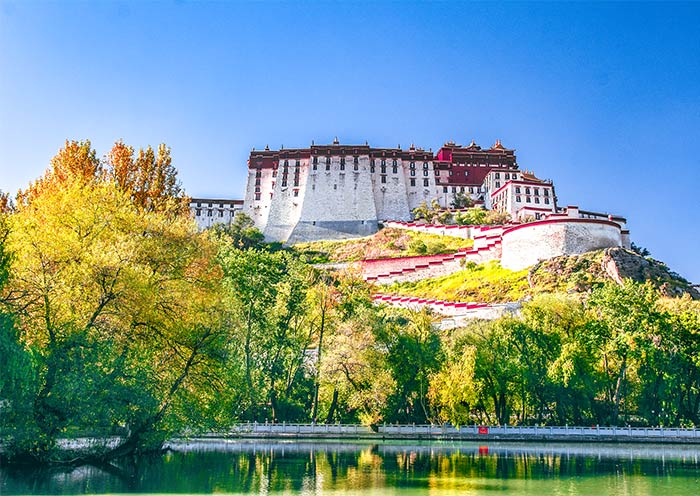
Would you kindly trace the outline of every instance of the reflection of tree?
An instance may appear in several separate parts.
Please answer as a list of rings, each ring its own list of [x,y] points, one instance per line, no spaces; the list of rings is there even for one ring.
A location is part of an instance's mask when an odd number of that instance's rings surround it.
[[[638,457],[640,448],[532,447],[489,446],[488,454],[471,444],[457,447],[427,445],[412,446],[275,443],[233,443],[217,451],[170,452],[164,455],[124,458],[109,465],[36,469],[0,468],[3,493],[81,493],[87,491],[95,493],[228,493],[245,494],[375,490],[398,488],[422,490],[479,491],[512,489],[514,481],[561,480],[597,477],[618,479],[619,475],[648,474],[655,476],[694,479],[699,466],[693,459],[699,450],[691,448],[675,448],[671,455],[662,448],[649,448],[643,458]],[[662,456],[665,464],[658,463]]]

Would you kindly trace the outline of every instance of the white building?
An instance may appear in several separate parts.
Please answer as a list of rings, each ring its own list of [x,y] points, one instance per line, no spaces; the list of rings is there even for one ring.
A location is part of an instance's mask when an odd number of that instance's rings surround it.
[[[190,210],[200,229],[206,229],[217,223],[230,224],[237,213],[243,210],[243,200],[221,199],[214,199],[192,198],[189,205]]]

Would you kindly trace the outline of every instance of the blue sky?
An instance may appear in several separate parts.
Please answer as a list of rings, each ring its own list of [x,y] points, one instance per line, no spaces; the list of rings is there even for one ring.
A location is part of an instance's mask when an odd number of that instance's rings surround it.
[[[505,146],[516,148],[519,165],[555,182],[560,203],[628,216],[633,240],[693,282],[700,282],[699,242],[700,158],[696,146],[700,131],[700,3],[507,3],[255,2],[41,2],[0,0],[0,189],[13,192],[41,174],[66,139],[89,139],[102,156],[118,138],[137,147],[167,142],[187,192],[192,196],[243,197],[247,155],[252,147],[292,147],[331,141],[336,134],[343,143],[368,141],[375,146],[415,145],[436,149],[449,139],[467,144],[473,138],[484,147],[501,138]]]

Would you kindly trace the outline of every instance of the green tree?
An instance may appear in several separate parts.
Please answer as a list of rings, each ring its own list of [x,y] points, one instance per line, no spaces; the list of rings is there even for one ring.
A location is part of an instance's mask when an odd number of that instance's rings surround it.
[[[76,429],[110,429],[119,424],[129,435],[108,457],[159,445],[166,435],[181,426],[182,415],[177,406],[194,390],[195,370],[202,370],[215,361],[224,338],[220,319],[217,270],[213,250],[188,216],[175,217],[152,211],[142,211],[121,188],[102,174],[87,175],[83,166],[70,169],[77,171],[74,176],[51,169],[9,218],[10,231],[6,246],[13,255],[10,280],[2,294],[5,302],[19,317],[19,337],[23,345],[31,349],[37,365],[37,387],[27,425],[34,425],[40,435],[24,442],[34,443],[33,456],[43,460],[51,459],[53,443],[58,435]],[[78,157],[92,163],[93,154],[78,145]],[[65,168],[64,151],[54,162],[57,168]]]
[[[216,238],[228,239],[234,248],[242,249],[255,248],[261,248],[265,247],[263,232],[256,228],[252,219],[246,214],[241,212],[235,215],[233,221],[229,224],[216,223],[210,229]]]
[[[462,192],[455,193],[454,198],[451,203],[452,208],[459,209],[470,208],[474,206],[474,201],[468,193]]]
[[[484,225],[485,223],[487,212],[486,210],[480,207],[473,207],[464,212],[460,212],[455,215],[455,220],[457,224],[462,225]]]

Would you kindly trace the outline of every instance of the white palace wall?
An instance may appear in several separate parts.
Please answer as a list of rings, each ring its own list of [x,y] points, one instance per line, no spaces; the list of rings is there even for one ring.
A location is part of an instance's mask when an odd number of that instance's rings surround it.
[[[341,168],[340,157],[335,156],[331,158],[330,170],[326,170],[325,160],[319,160],[315,171],[311,165],[303,169],[300,176],[300,190],[298,199],[300,214],[288,231],[265,231],[266,238],[293,243],[319,239],[341,239],[369,235],[377,231],[378,225],[368,156],[359,157],[358,170],[354,171],[353,156],[345,157],[345,165]]]
[[[588,219],[563,218],[561,219],[538,221],[520,225],[505,230],[501,238],[502,246],[501,266],[511,270],[520,270],[536,264],[540,261],[562,255],[577,255],[590,251],[610,247],[622,246],[622,234],[619,224],[611,221]]]

